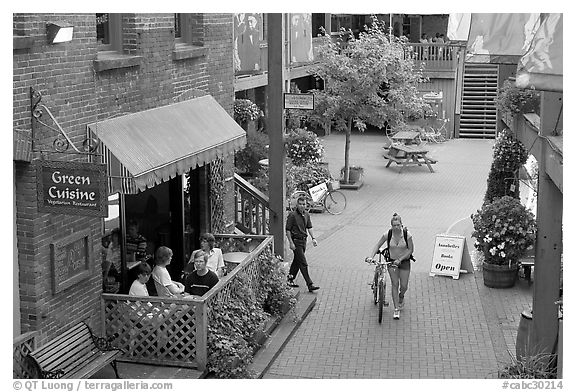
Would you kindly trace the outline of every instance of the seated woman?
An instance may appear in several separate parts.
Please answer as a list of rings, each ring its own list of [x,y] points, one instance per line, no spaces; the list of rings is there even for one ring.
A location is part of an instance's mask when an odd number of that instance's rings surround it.
[[[165,267],[170,264],[173,253],[171,249],[165,246],[162,246],[157,249],[155,259],[156,265],[152,272],[152,277],[159,297],[172,297],[176,295],[184,293],[184,284],[172,280],[169,273]]]
[[[218,283],[219,279],[215,273],[207,268],[208,256],[204,251],[198,251],[195,255],[194,264],[196,269],[187,276],[185,283],[186,292],[192,294],[190,295],[202,296]]]

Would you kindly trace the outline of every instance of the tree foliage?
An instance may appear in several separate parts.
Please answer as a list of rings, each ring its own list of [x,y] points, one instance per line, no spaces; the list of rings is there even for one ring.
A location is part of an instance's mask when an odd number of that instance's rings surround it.
[[[345,182],[348,178],[350,136],[353,125],[361,131],[365,131],[367,123],[382,128],[387,124],[393,127],[404,123],[405,118],[423,112],[428,106],[418,94],[417,84],[425,80],[421,69],[417,68],[413,60],[405,58],[404,54],[408,49],[408,41],[404,38],[389,37],[383,24],[373,17],[371,26],[366,26],[356,39],[351,31],[347,32],[343,29],[338,40],[334,41],[326,33],[321,39],[321,43],[318,48],[318,65],[315,69],[315,75],[324,81],[324,90],[312,90],[315,96],[315,110],[310,116],[312,121],[331,124],[334,129],[346,132],[345,163]]]

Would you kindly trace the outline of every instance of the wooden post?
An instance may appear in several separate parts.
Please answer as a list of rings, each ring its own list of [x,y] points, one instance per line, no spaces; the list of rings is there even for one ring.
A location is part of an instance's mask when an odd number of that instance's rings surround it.
[[[284,257],[285,232],[284,227],[285,203],[285,155],[283,138],[284,132],[284,115],[283,104],[284,82],[284,19],[282,14],[278,13],[268,14],[268,66],[268,124],[269,146],[269,195],[270,211],[270,230],[274,238],[274,247],[276,254]]]
[[[196,339],[196,359],[198,370],[203,371],[206,369],[207,363],[207,335],[208,331],[207,310],[206,312],[207,305],[205,301],[200,302],[195,302],[193,306],[196,317],[195,333]]]
[[[538,229],[536,246],[534,274],[533,321],[534,331],[533,339],[529,344],[532,353],[552,353],[557,336],[558,328],[558,318],[557,307],[554,303],[559,297],[561,270],[562,240],[562,210],[563,196],[561,191],[546,173],[546,167],[547,155],[552,153],[549,143],[543,140],[538,158],[539,164],[539,178],[537,208],[537,219]],[[560,113],[562,102],[562,93],[542,92],[541,107],[541,119],[540,136],[552,136],[555,129],[562,129],[562,121]]]

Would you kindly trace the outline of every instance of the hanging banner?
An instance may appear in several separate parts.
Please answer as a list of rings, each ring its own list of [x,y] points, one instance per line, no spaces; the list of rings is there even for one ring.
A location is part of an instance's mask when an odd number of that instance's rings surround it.
[[[433,257],[429,276],[443,275],[444,276],[450,276],[454,279],[459,279],[460,272],[473,272],[473,267],[470,258],[466,243],[466,238],[458,235],[442,234],[436,235]]]
[[[540,25],[540,14],[536,13],[472,13],[467,48],[467,55],[466,62],[485,63],[504,63],[517,64],[519,59],[528,49],[535,33]]]
[[[266,59],[262,57],[266,53],[261,51],[260,44],[263,40],[263,13],[236,13],[234,16],[234,38],[233,61],[236,74],[249,74],[260,73],[264,68]]]
[[[298,13],[294,14],[290,14],[290,61],[293,63],[302,63],[311,62],[313,58],[312,31],[312,14],[306,13]]]
[[[563,19],[562,14],[547,14],[545,19],[533,39],[530,48],[520,60],[518,66],[516,81],[516,86],[523,88],[534,88],[538,90],[563,92]]]
[[[38,211],[65,214],[107,217],[107,187],[106,166],[101,164],[81,162],[45,161],[40,160],[35,162],[36,170]]]

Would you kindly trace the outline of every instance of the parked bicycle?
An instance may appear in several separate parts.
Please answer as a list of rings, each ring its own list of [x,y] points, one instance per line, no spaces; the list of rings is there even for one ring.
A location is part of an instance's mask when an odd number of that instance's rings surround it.
[[[298,190],[292,193],[289,203],[292,209],[294,209],[297,201],[300,196],[303,196],[306,200],[306,209],[309,210],[313,208],[320,207],[327,211],[333,215],[338,215],[342,213],[346,207],[347,202],[345,196],[337,187],[338,181],[328,181],[309,188],[305,183],[300,187],[304,186],[309,190]]]
[[[388,275],[388,268],[396,268],[391,261],[388,261],[390,256],[386,256],[388,249],[378,252],[378,260],[368,257],[364,260],[368,263],[376,265],[374,274],[374,278],[371,284],[374,298],[374,302],[378,307],[378,322],[382,323],[383,309],[384,306],[389,306],[389,302],[386,301],[386,290]]]
[[[419,137],[422,143],[432,142],[435,143],[441,143],[447,141],[449,138],[449,131],[447,126],[449,119],[439,119],[434,121],[439,124],[435,126],[430,125],[426,125],[421,131]]]

